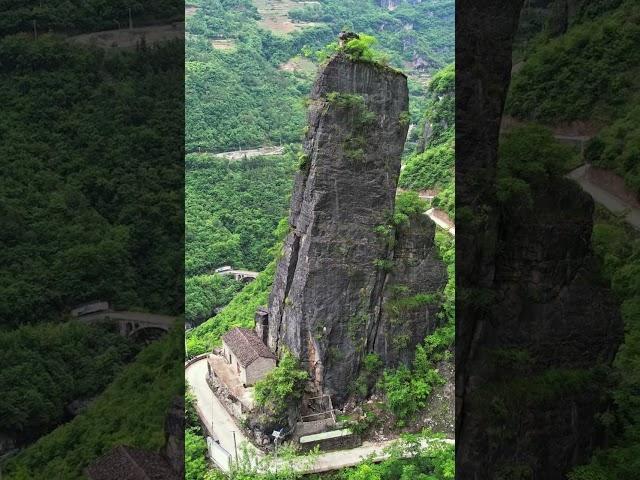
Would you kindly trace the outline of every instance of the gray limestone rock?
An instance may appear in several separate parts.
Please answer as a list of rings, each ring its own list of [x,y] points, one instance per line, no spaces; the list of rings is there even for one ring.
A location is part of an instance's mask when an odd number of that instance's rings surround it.
[[[310,373],[315,392],[331,394],[336,406],[345,400],[365,354],[376,351],[387,365],[412,356],[409,347],[422,340],[432,322],[433,310],[428,308],[412,313],[405,325],[391,325],[383,307],[386,284],[393,279],[406,284],[410,293],[429,288],[439,289],[444,281],[444,269],[433,253],[433,226],[427,218],[416,220],[409,231],[400,231],[394,252],[386,240],[376,233],[376,227],[387,224],[393,211],[402,150],[408,130],[408,122],[404,121],[408,107],[407,79],[403,74],[377,64],[353,61],[339,54],[330,60],[320,73],[312,90],[309,112],[309,128],[305,143],[305,165],[296,177],[289,222],[291,230],[285,241],[283,255],[279,262],[269,302],[268,345],[278,354],[285,347],[292,351]],[[411,338],[402,356],[391,345],[392,336],[407,335]],[[400,268],[389,273],[382,265],[393,261],[394,257],[401,260]]]

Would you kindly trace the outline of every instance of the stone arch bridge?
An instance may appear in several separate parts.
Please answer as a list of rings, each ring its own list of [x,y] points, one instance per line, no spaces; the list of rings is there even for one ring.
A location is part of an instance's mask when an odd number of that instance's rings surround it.
[[[168,332],[178,319],[172,316],[151,313],[124,311],[115,311],[107,310],[88,314],[76,317],[76,321],[89,324],[96,324],[105,323],[115,325],[119,334],[133,339],[147,341],[156,339],[160,336]]]
[[[224,270],[220,269],[216,269],[215,273],[225,276],[232,276],[236,279],[234,280],[245,283],[248,283],[254,280],[258,276],[259,272],[250,271],[246,270],[226,269]]]

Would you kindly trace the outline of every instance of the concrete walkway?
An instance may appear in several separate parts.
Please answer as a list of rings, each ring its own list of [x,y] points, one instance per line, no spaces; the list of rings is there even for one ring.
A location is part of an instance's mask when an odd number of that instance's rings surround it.
[[[264,459],[265,454],[251,443],[236,425],[234,419],[225,409],[209,387],[206,381],[207,369],[207,359],[203,358],[187,366],[185,374],[186,380],[196,398],[198,412],[202,420],[212,432],[215,440],[235,459],[235,447],[241,456],[241,445],[245,444],[250,454],[258,459]],[[366,442],[359,447],[353,449],[333,451],[320,454],[310,464],[308,458],[302,457],[298,466],[294,463],[293,468],[303,473],[320,473],[354,466],[371,457],[376,461],[382,461],[389,456],[383,451],[392,444],[394,440],[383,442]],[[271,464],[268,470],[275,470],[282,462]],[[450,444],[455,444],[452,439],[438,440]],[[228,466],[219,466],[224,471],[229,471]],[[235,445],[233,434],[235,430]]]
[[[640,230],[640,209],[633,206],[599,186],[591,182],[586,175],[589,167],[588,165],[583,165],[568,173],[566,177],[575,181],[598,203],[602,205],[608,210],[615,214],[624,215],[625,221],[638,230]]]

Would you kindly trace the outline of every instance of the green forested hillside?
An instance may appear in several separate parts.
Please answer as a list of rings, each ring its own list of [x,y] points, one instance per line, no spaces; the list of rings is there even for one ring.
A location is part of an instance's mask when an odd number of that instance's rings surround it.
[[[0,207],[0,336],[2,363],[0,413],[2,432],[29,442],[72,417],[63,410],[70,401],[99,397],[87,412],[38,440],[1,468],[7,478],[81,478],[81,468],[117,442],[156,447],[163,441],[162,419],[169,404],[166,395],[177,395],[183,380],[181,331],[173,336],[174,347],[165,341],[144,351],[135,366],[122,369],[137,350],[128,340],[99,328],[65,323],[70,309],[83,301],[106,299],[117,309],[136,309],[176,314],[183,307],[183,149],[182,44],[177,42],[129,51],[104,51],[72,44],[64,38],[40,32],[36,40],[31,34],[10,35],[0,39],[0,101],[4,107],[0,122],[0,157],[4,171]],[[98,2],[66,2],[62,7],[69,8],[99,8]],[[23,7],[47,10],[54,4],[29,2]],[[100,396],[117,375],[119,380]],[[5,21],[16,11],[4,11]]]
[[[185,196],[186,236],[185,267],[187,276],[210,273],[216,268],[225,265],[252,270],[262,270],[271,258],[267,251],[274,243],[273,231],[282,217],[286,214],[294,170],[294,153],[279,156],[263,157],[231,161],[216,159],[206,155],[190,154],[186,158]]]
[[[85,478],[82,471],[91,461],[118,445],[129,445],[157,451],[164,443],[164,424],[165,416],[173,398],[183,394],[184,378],[182,362],[176,360],[182,356],[183,344],[183,333],[181,328],[176,328],[171,334],[145,348],[115,379],[113,383],[81,414],[68,423],[42,438],[9,461],[3,468],[4,479],[13,480],[50,479],[81,480]]]
[[[421,58],[429,67],[431,71],[442,67],[451,61],[453,56],[454,32],[452,28],[454,13],[454,2],[443,0],[419,2],[401,2],[393,11],[380,7],[380,2],[375,0],[368,1],[354,0],[324,0],[315,5],[307,5],[291,11],[289,15],[293,20],[325,23],[330,26],[335,34],[343,27],[356,31],[375,33],[383,50],[389,54],[393,64],[401,65],[405,62],[411,62]]]
[[[624,177],[629,187],[640,193],[640,148],[637,125],[640,97],[637,93],[640,83],[640,14],[635,1],[617,1],[601,10],[588,9],[564,35],[550,37],[544,32],[537,37],[532,50],[527,53],[522,68],[514,77],[506,109],[515,117],[554,126],[561,123],[583,120],[600,132],[587,148],[587,160],[595,164],[615,171]]]
[[[207,319],[214,315],[215,310],[224,306],[241,290],[242,284],[229,276],[222,276],[214,273],[193,276],[185,278],[185,321],[191,325]]]
[[[219,314],[203,323],[193,330],[187,333],[187,354],[191,357],[211,351],[213,347],[219,345],[221,336],[235,326],[246,327],[252,327],[256,310],[259,306],[266,305],[275,273],[275,262],[271,262],[260,274],[257,279],[248,285],[237,295],[231,301]]]
[[[0,274],[0,327],[56,319],[63,312],[82,301],[101,298],[122,306],[167,311],[181,310],[183,298],[178,282],[183,263],[182,252],[174,247],[182,242],[182,145],[176,143],[183,123],[174,113],[182,110],[180,58],[183,49],[175,43],[139,52],[106,55],[101,51],[77,47],[45,34],[36,41],[20,35],[0,39],[0,102],[4,107],[0,122],[0,157],[7,175],[2,184]]]
[[[455,215],[455,184],[454,180],[455,160],[455,66],[451,64],[435,73],[427,88],[425,107],[425,114],[418,127],[421,132],[419,141],[420,149],[407,158],[399,180],[399,187],[416,190],[431,190],[438,193],[433,200],[433,205],[445,211],[453,219]],[[428,131],[428,138],[424,137]]]
[[[74,323],[44,324],[34,326],[24,326],[12,331],[0,331],[0,390],[4,393],[0,397],[0,433],[14,435],[25,441],[36,438],[64,420],[67,415],[64,408],[74,400],[88,400],[102,391],[137,350],[131,341],[117,334],[101,328]]]
[[[311,55],[332,41],[343,27],[378,36],[380,49],[389,55],[394,66],[411,69],[409,62],[414,61],[428,72],[432,72],[453,60],[453,0],[414,4],[404,3],[392,12],[380,7],[373,0],[357,1],[322,0],[319,6],[292,10],[288,15],[294,20],[311,19],[315,25],[284,35],[262,29],[256,20],[261,17],[251,0],[200,0],[193,3],[199,8],[187,21],[186,110],[188,151],[222,151],[299,141],[304,123],[304,107],[302,102],[310,87],[312,72],[297,70],[293,72],[282,71],[281,64],[301,53]],[[418,93],[420,86],[414,85],[413,92]],[[226,39],[226,44],[215,43]],[[314,13],[319,8],[319,17]]]

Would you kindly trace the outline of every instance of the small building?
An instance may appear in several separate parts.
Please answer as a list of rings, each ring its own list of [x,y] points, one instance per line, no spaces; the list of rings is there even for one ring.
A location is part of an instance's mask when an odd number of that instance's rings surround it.
[[[225,361],[229,363],[239,376],[241,382],[245,387],[254,385],[257,381],[261,379],[276,366],[276,357],[271,351],[252,329],[242,328],[236,327],[222,336],[223,349],[222,353]]]

